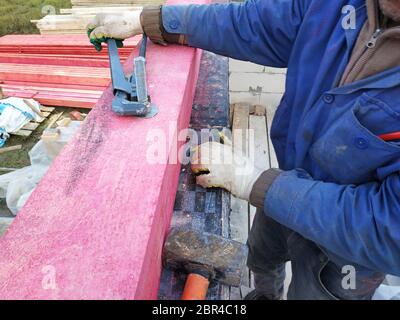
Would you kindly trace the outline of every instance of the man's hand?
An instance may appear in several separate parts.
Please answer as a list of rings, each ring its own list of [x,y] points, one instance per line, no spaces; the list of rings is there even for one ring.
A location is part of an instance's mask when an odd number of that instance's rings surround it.
[[[87,29],[91,42],[96,47],[97,51],[101,51],[101,44],[110,38],[118,40],[118,46],[122,47],[122,41],[133,36],[143,33],[143,31],[140,19],[142,10],[124,12],[123,14],[110,14],[100,13],[88,24]]]
[[[263,170],[256,168],[251,160],[239,153],[233,151],[232,146],[215,142],[209,142],[198,146],[192,158],[192,171],[196,174],[200,174],[197,178],[197,183],[205,188],[220,187],[229,191],[238,198],[248,201],[254,184],[263,172]]]

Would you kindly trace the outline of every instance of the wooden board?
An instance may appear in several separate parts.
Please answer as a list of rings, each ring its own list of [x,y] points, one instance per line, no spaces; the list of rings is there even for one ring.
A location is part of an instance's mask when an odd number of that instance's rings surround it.
[[[233,145],[234,150],[237,150],[246,155],[248,154],[248,148],[249,138],[248,134],[250,106],[245,104],[234,105],[232,129]],[[243,243],[247,243],[249,225],[248,212],[249,205],[247,201],[244,201],[233,196],[231,196],[231,208],[230,221],[231,237],[232,239]],[[235,299],[239,298],[240,292],[240,288],[231,288],[231,297]],[[243,278],[242,283],[243,286],[249,286],[249,272],[247,269],[246,274],[248,275]]]
[[[270,168],[270,153],[268,139],[267,124],[265,114],[265,108],[261,109],[256,107],[254,115],[250,115],[249,120],[249,129],[254,131],[254,143],[250,143],[249,148],[249,152],[254,155],[255,165],[259,168],[266,170]],[[250,234],[253,223],[257,209],[250,205],[249,208],[249,227],[248,232]],[[252,272],[250,272],[250,287],[254,289],[254,276]]]
[[[105,68],[84,67],[64,66],[31,65],[12,64],[4,63],[0,65],[0,81],[6,82],[7,81],[23,81],[35,83],[39,82],[48,84],[52,83],[67,84],[80,84],[85,85],[89,83],[100,86],[108,86],[110,82],[111,78],[109,69]]]
[[[253,160],[256,167],[267,170],[270,166],[270,153],[268,137],[268,125],[266,117],[267,113],[264,106],[244,104],[235,104],[231,106],[233,143],[234,149],[239,149]],[[231,201],[231,212],[230,219],[231,237],[236,240],[245,243],[248,238],[254,218],[256,212],[256,208],[252,207],[248,202],[238,199],[232,196]],[[254,286],[254,277],[248,268],[241,288],[231,288],[230,295],[231,299],[242,299]],[[237,135],[238,129],[243,135]]]
[[[61,37],[58,35],[7,35],[0,38],[0,52],[5,53],[34,54],[43,54],[47,55],[51,54],[71,56],[77,56],[86,55],[93,58],[108,57],[107,50],[99,51],[98,53],[88,40],[87,35],[71,35],[67,37]],[[141,37],[139,36],[128,39],[124,41],[124,47],[119,49],[119,52],[122,57],[126,57],[131,53],[132,49],[136,47],[140,41]],[[107,47],[105,43],[103,47]]]
[[[43,121],[50,116],[50,114],[56,109],[53,107],[48,107],[40,106],[42,118],[39,121],[33,120],[26,124],[23,128],[16,132],[10,134],[12,135],[25,137],[29,137],[40,125]]]
[[[60,13],[63,14],[84,15],[90,14],[107,13],[119,13],[129,11],[135,11],[143,9],[141,8],[143,7],[133,6],[120,6],[112,7],[109,6],[105,7],[84,7],[68,9],[60,9]]]
[[[161,254],[164,239],[169,226],[177,187],[180,165],[163,163],[159,164],[150,163],[146,158],[149,135],[158,133],[173,136],[180,130],[188,127],[199,65],[201,51],[188,47],[170,46],[166,47],[149,44],[148,53],[148,78],[150,95],[160,111],[156,118],[144,119],[117,116],[111,112],[112,89],[108,89],[89,115],[82,128],[57,158],[25,206],[0,242],[0,299],[156,299],[161,269]],[[165,158],[174,158],[177,152],[172,143],[165,146]],[[136,52],[129,61],[129,67]]]
[[[271,168],[279,168],[279,165],[272,141],[270,136],[270,132],[268,132],[269,149],[270,159],[270,164]],[[271,128],[276,109],[270,106],[267,106],[267,112],[266,116],[267,120],[268,128]]]

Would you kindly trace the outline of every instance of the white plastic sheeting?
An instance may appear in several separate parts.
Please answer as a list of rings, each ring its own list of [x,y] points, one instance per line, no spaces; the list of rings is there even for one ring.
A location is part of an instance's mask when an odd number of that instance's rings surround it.
[[[0,147],[3,146],[9,135],[11,133],[17,132],[19,130],[25,125],[32,120],[38,121],[41,119],[40,112],[40,104],[33,99],[27,100],[31,106],[31,107],[23,100],[25,99],[10,97],[12,98],[8,98],[0,100]]]
[[[67,127],[59,128],[60,134],[57,140],[51,141],[39,141],[29,153],[31,165],[13,172],[0,176],[0,198],[5,198],[8,207],[15,216],[25,204],[41,179],[47,171],[51,164],[55,158],[81,125],[82,122],[78,121],[74,121]]]
[[[387,276],[385,281],[377,290],[374,295],[373,300],[400,300],[400,277],[390,276],[391,275]]]

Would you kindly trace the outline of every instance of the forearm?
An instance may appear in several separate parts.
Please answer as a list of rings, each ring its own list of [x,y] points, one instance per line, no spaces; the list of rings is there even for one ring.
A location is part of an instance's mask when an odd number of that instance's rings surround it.
[[[357,186],[351,185],[340,185],[312,180],[310,176],[303,171],[296,170],[280,173],[267,188],[264,198],[264,210],[266,215],[340,256],[363,266],[386,273],[400,274],[400,218],[398,214],[400,210],[400,200],[397,195],[400,187],[400,179],[398,174],[394,174],[381,183],[373,182]],[[251,200],[255,193],[253,189]]]
[[[308,7],[309,0],[276,0],[264,1],[248,0],[243,3],[214,4],[204,5],[168,5],[143,9],[142,18],[142,25],[145,32],[154,42],[162,44],[171,43],[179,43],[206,50],[222,55],[241,60],[245,60],[274,67],[286,67],[304,14]]]

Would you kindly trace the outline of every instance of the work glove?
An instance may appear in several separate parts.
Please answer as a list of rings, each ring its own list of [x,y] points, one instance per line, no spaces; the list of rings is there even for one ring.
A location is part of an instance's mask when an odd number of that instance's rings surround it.
[[[250,196],[253,186],[264,170],[255,167],[250,159],[238,152],[233,150],[231,143],[225,139],[225,144],[214,142],[209,142],[202,144],[195,149],[192,158],[192,170],[194,174],[198,175],[196,179],[197,183],[205,188],[219,187],[227,190],[237,197],[243,200],[249,201]]]
[[[141,23],[140,18],[142,10],[136,10],[134,11],[130,11],[119,14],[110,14],[100,13],[88,24],[87,29],[88,35],[92,44],[94,45],[97,51],[102,51],[102,43],[111,38],[117,40],[117,47],[123,47],[123,40],[143,33],[143,29]]]

